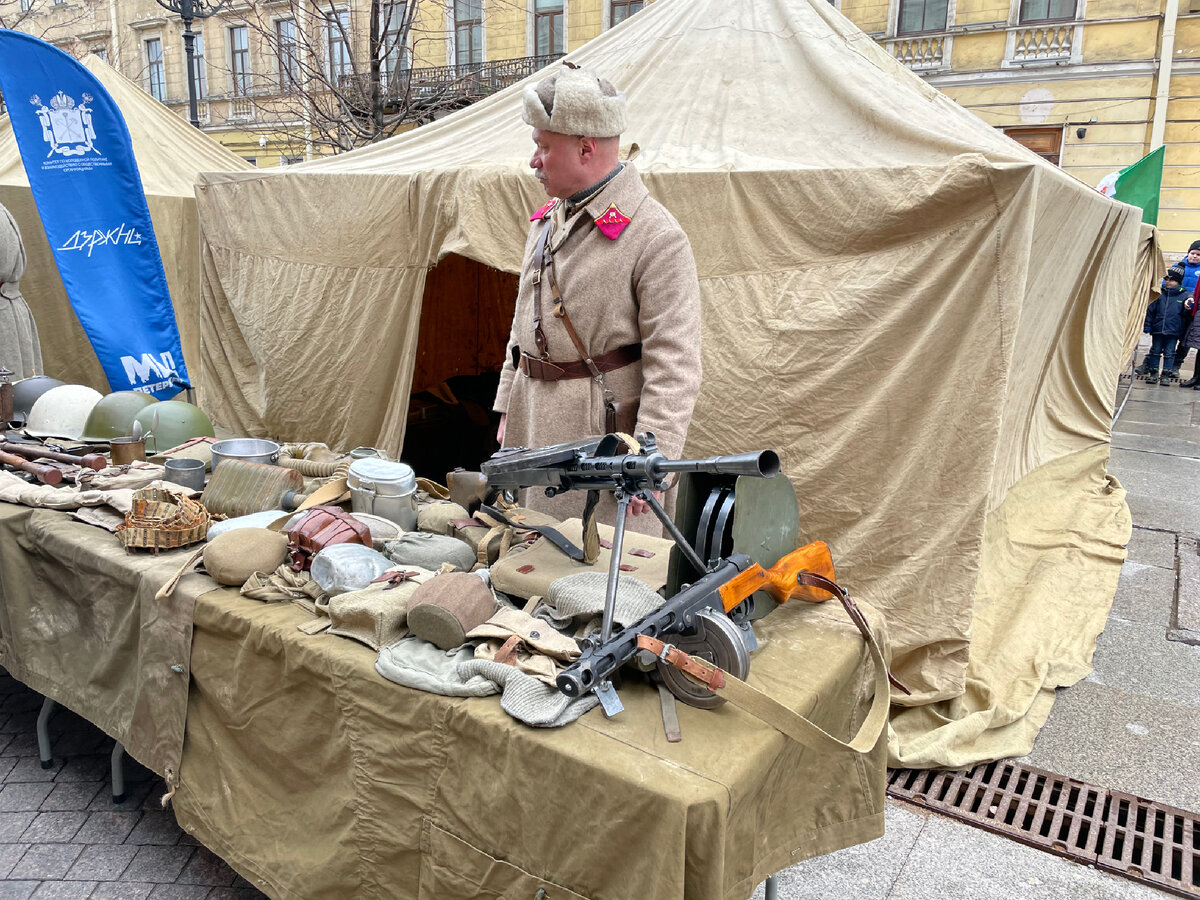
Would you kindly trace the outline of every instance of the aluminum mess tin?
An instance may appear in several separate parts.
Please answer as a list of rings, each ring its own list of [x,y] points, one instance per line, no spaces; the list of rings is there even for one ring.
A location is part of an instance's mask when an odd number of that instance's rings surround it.
[[[247,438],[237,438],[218,441],[211,447],[212,461],[211,466],[214,474],[220,461],[227,459],[235,459],[272,465],[277,464],[281,449],[279,444],[271,440]]]
[[[350,492],[352,512],[380,516],[394,522],[407,531],[415,530],[417,526],[416,478],[413,469],[405,463],[364,456],[351,463],[347,475],[347,486]]]

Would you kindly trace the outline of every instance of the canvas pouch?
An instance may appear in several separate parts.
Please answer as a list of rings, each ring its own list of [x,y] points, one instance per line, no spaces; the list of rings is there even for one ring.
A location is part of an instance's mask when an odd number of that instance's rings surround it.
[[[492,585],[499,591],[528,600],[534,597],[546,597],[552,583],[562,577],[583,572],[607,573],[611,554],[612,526],[600,524],[598,528],[601,540],[601,549],[596,562],[590,565],[572,560],[551,542],[541,537],[528,545],[518,545],[490,566]],[[636,533],[626,530],[622,549],[621,571],[648,585],[654,591],[666,585],[672,543],[670,539]],[[578,546],[582,546],[582,519],[574,518],[563,521],[558,527],[559,532]]]

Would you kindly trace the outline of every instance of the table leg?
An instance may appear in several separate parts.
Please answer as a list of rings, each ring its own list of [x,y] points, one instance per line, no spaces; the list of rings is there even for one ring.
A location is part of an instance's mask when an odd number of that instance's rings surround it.
[[[53,763],[52,750],[48,732],[48,723],[58,704],[49,697],[45,697],[36,722],[36,733],[40,760],[42,769],[50,769]]]
[[[123,772],[123,761],[125,750],[121,742],[116,742],[111,755],[112,797],[114,803],[119,804],[125,800],[125,788]]]
[[[767,877],[765,884],[765,900],[778,900],[778,874]]]

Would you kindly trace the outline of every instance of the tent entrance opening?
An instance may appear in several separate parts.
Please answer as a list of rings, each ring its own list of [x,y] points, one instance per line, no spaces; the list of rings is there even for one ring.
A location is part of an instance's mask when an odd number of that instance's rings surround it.
[[[491,410],[507,343],[520,276],[504,272],[452,253],[428,272],[422,303],[416,360],[410,397],[406,434],[401,457],[420,475],[443,483],[447,472],[459,466],[474,470],[499,447],[495,437],[500,415]]]

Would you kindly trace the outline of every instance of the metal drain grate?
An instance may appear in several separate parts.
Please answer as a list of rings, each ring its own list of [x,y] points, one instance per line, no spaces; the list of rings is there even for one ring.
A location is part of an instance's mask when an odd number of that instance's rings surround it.
[[[964,771],[889,769],[887,793],[1038,848],[1190,897],[1200,897],[1200,815],[1130,795],[1083,783],[1051,772],[1003,760]]]

